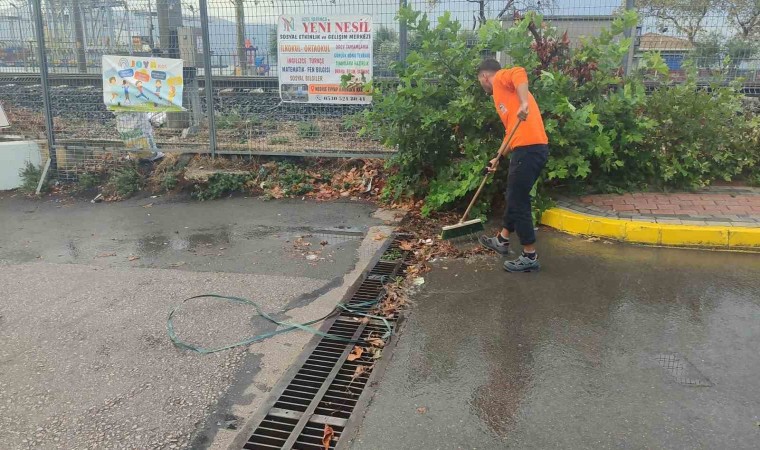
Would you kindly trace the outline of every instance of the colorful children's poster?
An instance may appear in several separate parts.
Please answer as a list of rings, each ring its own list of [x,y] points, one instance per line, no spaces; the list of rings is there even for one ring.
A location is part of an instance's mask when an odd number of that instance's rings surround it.
[[[371,16],[359,15],[355,16],[280,16],[278,22],[278,57],[280,90],[282,102],[336,104],[370,104],[373,96],[363,91],[363,84],[372,79],[372,48],[373,29]],[[353,75],[353,81],[347,86],[342,86],[342,76]]]
[[[183,60],[177,59],[118,56],[102,56],[103,78],[103,94],[104,102],[109,110],[125,112],[175,112],[184,110],[182,106],[183,80]]]

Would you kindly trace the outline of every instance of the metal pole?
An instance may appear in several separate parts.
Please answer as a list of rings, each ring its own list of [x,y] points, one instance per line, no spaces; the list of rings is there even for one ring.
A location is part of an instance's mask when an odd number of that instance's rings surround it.
[[[628,52],[624,61],[623,62],[624,73],[627,77],[633,69],[633,60],[635,49],[635,36],[629,47]],[[635,0],[626,0],[625,8],[627,12],[635,9]],[[633,37],[633,27],[627,27],[624,31],[625,38],[629,38]]]
[[[207,0],[200,0],[199,5],[200,9],[201,27],[203,46],[204,87],[206,98],[206,106],[209,131],[209,148],[213,159],[216,153],[216,132],[214,108],[213,97],[213,75],[211,69],[211,59],[210,40],[207,4]]]
[[[41,0],[32,0],[34,9],[34,19],[37,44],[38,54],[43,102],[46,137],[47,138],[49,157],[51,161],[51,168],[57,171],[57,163],[55,149],[55,140],[53,128],[53,120],[50,102],[49,93],[48,70],[46,54],[44,30],[43,25]]]
[[[244,76],[248,75],[247,58],[247,49],[245,45],[245,17],[244,4],[243,0],[235,0],[236,12],[236,26],[237,54],[238,62],[241,72],[240,76]]]
[[[85,49],[86,45],[82,20],[82,11],[80,5],[79,0],[72,0],[72,11],[75,35],[75,47],[77,66],[79,73],[87,73],[87,65]]]
[[[399,61],[403,62],[406,60],[407,52],[408,41],[407,30],[407,25],[405,20],[400,20],[399,25]],[[407,4],[407,0],[400,0],[399,4],[400,8],[406,8]]]

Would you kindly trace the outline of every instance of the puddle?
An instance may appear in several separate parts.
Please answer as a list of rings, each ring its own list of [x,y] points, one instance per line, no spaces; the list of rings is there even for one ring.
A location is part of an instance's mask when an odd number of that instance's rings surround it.
[[[164,235],[152,235],[143,237],[137,241],[137,253],[144,256],[157,256],[169,250],[178,251],[192,250],[225,244],[231,243],[231,233],[227,227],[216,230],[208,231],[190,234],[186,237],[179,235],[171,237]]]

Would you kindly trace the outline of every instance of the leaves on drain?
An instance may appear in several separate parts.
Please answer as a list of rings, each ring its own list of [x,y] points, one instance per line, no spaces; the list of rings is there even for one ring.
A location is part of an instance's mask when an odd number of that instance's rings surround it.
[[[370,366],[359,365],[355,370],[355,371],[352,377],[352,381],[356,379],[366,373],[370,367]]]
[[[334,432],[333,428],[326,424],[325,424],[322,441],[323,447],[324,445],[324,450],[329,450],[332,439],[333,441],[334,436]]]
[[[352,353],[348,355],[347,360],[350,361],[354,361],[360,358],[362,358],[361,357],[363,353],[363,349],[358,346],[354,346]]]
[[[399,243],[399,248],[404,251],[409,251],[413,250],[413,245],[411,242],[407,241],[403,241]]]
[[[371,338],[367,339],[367,341],[372,347],[382,348],[386,345],[385,344],[384,340],[380,338]]]

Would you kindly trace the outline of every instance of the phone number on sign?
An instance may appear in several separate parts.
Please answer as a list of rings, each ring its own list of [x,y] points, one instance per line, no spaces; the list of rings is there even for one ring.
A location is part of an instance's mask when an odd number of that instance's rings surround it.
[[[322,95],[318,96],[314,96],[317,101],[334,102],[367,102],[370,98],[367,96],[347,96],[343,95],[337,96]]]

